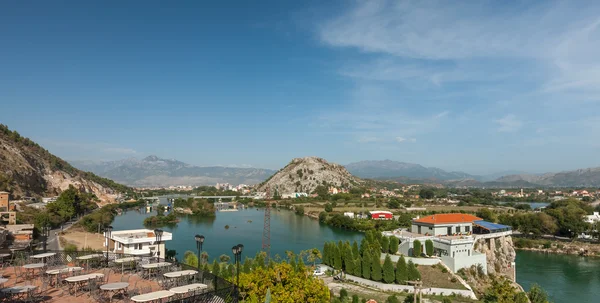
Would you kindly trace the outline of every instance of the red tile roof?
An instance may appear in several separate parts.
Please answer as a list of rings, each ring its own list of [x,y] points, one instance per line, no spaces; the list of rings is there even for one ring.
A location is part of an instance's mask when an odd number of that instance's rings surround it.
[[[460,223],[466,223],[475,221],[484,219],[468,214],[454,213],[452,214],[437,214],[429,216],[424,217],[413,221],[415,222],[432,224],[437,224]]]

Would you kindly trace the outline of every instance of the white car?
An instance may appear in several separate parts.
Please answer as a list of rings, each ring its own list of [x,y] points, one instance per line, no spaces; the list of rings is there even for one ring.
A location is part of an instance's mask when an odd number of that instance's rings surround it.
[[[316,269],[313,273],[313,276],[321,276],[325,274],[324,272],[319,270],[318,268],[317,271]]]

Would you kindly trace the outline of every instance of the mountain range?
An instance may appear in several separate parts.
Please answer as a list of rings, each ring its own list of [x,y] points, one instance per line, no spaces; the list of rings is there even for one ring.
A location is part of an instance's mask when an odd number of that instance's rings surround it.
[[[255,168],[243,168],[216,166],[204,167],[196,166],[172,159],[165,159],[152,155],[142,159],[130,158],[122,160],[114,161],[95,162],[91,161],[70,161],[73,165],[83,170],[87,170],[102,176],[130,186],[161,186],[184,185],[198,186],[199,185],[213,185],[217,183],[244,184],[256,184],[262,182],[276,172],[274,170]]]
[[[13,198],[55,196],[71,186],[75,187],[84,192],[94,193],[102,203],[113,203],[120,193],[130,190],[130,188],[89,172],[85,172],[75,168],[65,161],[49,152],[38,144],[27,138],[21,136],[18,132],[10,130],[7,126],[0,124],[0,191],[8,191]]]

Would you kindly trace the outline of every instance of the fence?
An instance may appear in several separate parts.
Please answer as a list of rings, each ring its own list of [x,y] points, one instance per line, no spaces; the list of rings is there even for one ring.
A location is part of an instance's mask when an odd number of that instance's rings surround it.
[[[132,257],[139,258],[134,267],[139,269],[139,265],[165,261],[173,264],[169,267],[178,270],[194,270],[198,272],[194,277],[195,281],[209,286],[207,290],[201,293],[193,295],[187,299],[187,302],[210,303],[238,303],[239,292],[236,286],[232,283],[207,271],[182,263],[176,262],[171,260],[157,259],[156,257],[138,256],[129,254],[108,252],[108,257],[106,252],[96,251],[52,251],[48,250],[46,252],[55,254],[44,259],[49,266],[74,264],[79,262],[91,268],[110,268],[117,272],[124,266],[113,261],[117,259]],[[30,257],[34,255],[44,253],[41,251],[14,251],[7,263],[15,266],[19,266],[30,263],[36,263],[41,260]],[[77,258],[96,254],[93,258],[85,259]],[[180,300],[167,301],[170,302],[179,302]]]

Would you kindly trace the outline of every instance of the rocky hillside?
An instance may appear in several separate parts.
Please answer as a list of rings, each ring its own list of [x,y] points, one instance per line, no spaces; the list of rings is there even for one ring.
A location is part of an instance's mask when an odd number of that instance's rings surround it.
[[[92,173],[84,172],[73,167],[65,161],[57,157],[29,139],[22,137],[15,131],[11,131],[7,126],[0,124],[0,190],[9,191],[14,199],[26,196],[40,197],[45,196],[55,196],[72,185],[85,192],[92,192],[104,203],[113,203],[118,193],[128,191],[128,187],[116,183],[111,180],[100,177]]]
[[[340,188],[350,188],[361,184],[363,181],[352,175],[341,165],[327,162],[326,160],[316,157],[307,157],[303,158],[295,158],[286,166],[280,170],[264,182],[259,185],[258,190],[265,191],[268,189],[272,191],[276,190],[281,194],[297,192],[303,192],[310,193],[314,191],[317,186],[321,185],[334,186]]]
[[[476,241],[474,249],[479,252],[486,254],[487,264],[487,272],[491,275],[503,275],[508,277],[509,279],[514,280],[512,264],[515,260],[516,254],[511,236],[501,236],[503,237],[488,239],[479,239]]]
[[[88,170],[104,177],[132,186],[156,186],[189,185],[195,186],[200,185],[214,185],[215,183],[248,184],[258,184],[276,171],[266,169],[254,168],[245,168],[214,166],[210,167],[203,167],[195,166],[173,159],[165,159],[152,155],[140,160],[132,158],[117,161],[99,162],[101,163],[72,161],[73,165],[81,169]]]

